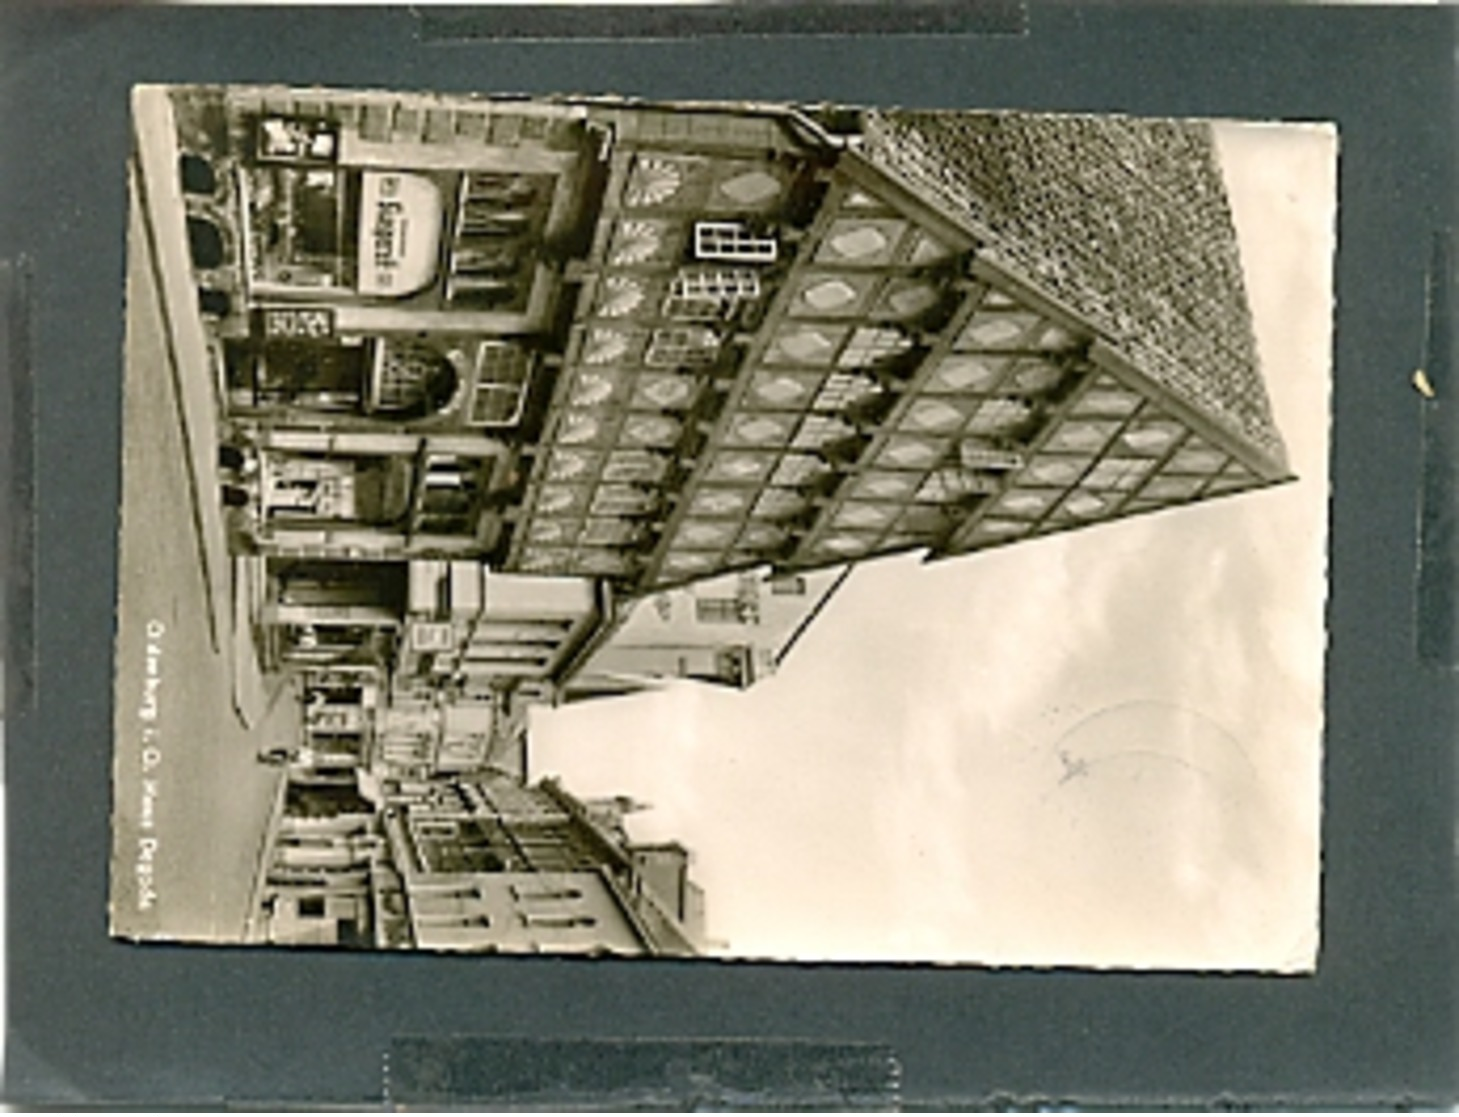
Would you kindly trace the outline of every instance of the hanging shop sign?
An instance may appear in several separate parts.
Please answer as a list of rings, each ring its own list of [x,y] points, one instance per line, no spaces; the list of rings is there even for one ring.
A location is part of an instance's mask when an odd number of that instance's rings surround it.
[[[369,295],[403,296],[415,293],[432,283],[436,270],[443,219],[441,191],[435,182],[425,176],[401,172],[365,172],[362,176],[358,255],[360,293]]]

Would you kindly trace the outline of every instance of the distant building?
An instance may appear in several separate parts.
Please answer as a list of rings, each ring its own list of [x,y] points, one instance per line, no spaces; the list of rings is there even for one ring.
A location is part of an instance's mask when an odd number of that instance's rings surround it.
[[[577,800],[551,780],[529,787],[508,776],[481,773],[476,776],[403,783],[387,793],[382,820],[397,883],[390,906],[407,913],[410,946],[445,951],[558,952],[688,955],[703,941],[704,897],[688,876],[688,852],[676,845],[634,846],[618,820]]]
[[[689,679],[744,689],[773,674],[794,643],[845,580],[848,568],[776,576],[763,571],[743,571],[656,593],[640,601],[564,683],[563,694],[567,700],[623,694],[659,686],[674,679]]]

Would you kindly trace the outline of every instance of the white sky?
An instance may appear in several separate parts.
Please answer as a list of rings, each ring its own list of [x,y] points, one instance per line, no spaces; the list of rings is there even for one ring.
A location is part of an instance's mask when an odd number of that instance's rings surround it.
[[[1180,968],[1305,969],[1316,963],[1319,880],[1320,759],[1332,241],[1335,212],[1336,134],[1315,126],[1222,125],[1220,136],[1266,376],[1298,484],[928,565],[902,557],[861,566],[776,676],[743,694],[681,683],[662,693],[590,702],[533,716],[532,776],[557,773],[577,795],[627,793],[655,808],[629,820],[638,840],[681,839],[695,854],[695,876],[707,891],[710,933],[738,957]]]

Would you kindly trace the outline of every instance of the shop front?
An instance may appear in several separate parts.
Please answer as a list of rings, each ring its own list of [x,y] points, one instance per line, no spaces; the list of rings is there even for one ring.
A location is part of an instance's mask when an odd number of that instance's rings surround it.
[[[271,599],[261,618],[271,631],[277,660],[282,664],[315,671],[325,669],[372,668],[380,671],[392,661],[405,593],[404,565],[396,563],[273,559],[267,568]],[[329,690],[311,689],[305,693],[326,696],[325,704],[344,708],[364,706],[364,686],[337,686]],[[327,696],[333,692],[358,696],[359,702],[327,702]]]
[[[246,328],[229,332],[223,349],[232,406],[238,411],[344,412],[403,422],[461,409],[469,426],[509,425],[518,419],[532,354],[512,339],[532,332],[532,312],[541,308],[547,283],[543,241],[560,182],[556,174],[353,167],[340,163],[340,137],[310,122],[266,117],[259,123],[256,156],[237,168],[247,312]]]
[[[264,451],[260,454],[253,531],[256,542],[277,551],[312,552],[385,556],[414,548],[465,554],[488,544],[491,482],[497,459],[431,452],[423,445],[413,454],[338,454]]]

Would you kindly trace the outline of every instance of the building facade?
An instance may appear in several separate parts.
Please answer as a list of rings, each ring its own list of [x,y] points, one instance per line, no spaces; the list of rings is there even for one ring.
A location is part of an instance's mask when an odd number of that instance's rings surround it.
[[[643,102],[606,98],[498,98],[221,87],[154,91],[172,114],[198,305],[208,328],[221,415],[220,490],[234,551],[257,557],[266,587],[259,622],[269,666],[299,673],[306,702],[304,751],[288,752],[288,789],[262,877],[266,938],[465,950],[692,953],[702,938],[703,904],[681,846],[635,846],[613,804],[582,804],[555,783],[526,784],[527,713],[534,704],[627,693],[682,678],[742,688],[770,676],[858,562],[909,551],[939,560],[1290,480],[1256,358],[1232,222],[1208,125],[1137,119]]]
[[[744,689],[773,675],[796,641],[841,586],[851,569],[842,567],[799,574],[774,575],[764,569],[740,571],[657,592],[637,602],[565,681],[561,693],[566,700],[619,695],[658,687],[678,678]]]
[[[763,565],[788,574],[914,549],[940,558],[1278,482],[1288,477],[1255,359],[1234,241],[1209,130],[1200,124],[1014,114],[819,111],[780,106],[659,105],[594,99],[527,101],[234,90],[185,92],[177,100],[203,305],[213,316],[232,423],[259,467],[241,496],[247,539],[267,553],[343,559],[474,556],[502,571],[604,579],[626,597]]]
[[[688,856],[680,847],[631,845],[617,818],[580,802],[551,780],[530,786],[503,774],[479,773],[474,776],[388,784],[382,823],[410,926],[411,946],[442,951],[693,954],[703,939],[703,897],[688,878]]]

